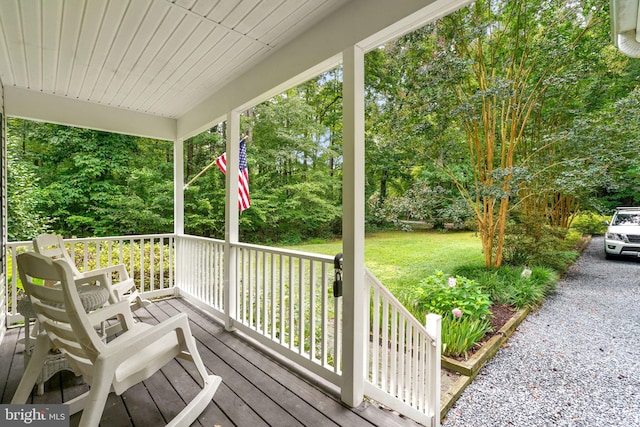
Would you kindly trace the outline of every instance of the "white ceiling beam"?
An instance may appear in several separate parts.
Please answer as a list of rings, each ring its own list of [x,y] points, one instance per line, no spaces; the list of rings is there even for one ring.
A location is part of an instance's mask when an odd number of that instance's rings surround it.
[[[59,96],[8,86],[4,86],[5,112],[7,116],[35,120],[99,130],[172,141],[176,140],[176,120],[152,115]]]
[[[207,99],[179,118],[177,131],[180,138],[188,138],[201,132],[223,120],[228,111],[240,111],[272,97],[285,90],[303,82],[339,64],[342,52],[350,46],[358,45],[363,49],[368,50],[422,26],[428,22],[443,16],[468,4],[471,0],[404,0],[400,2],[385,0],[353,0],[283,47],[257,65],[247,70],[239,70],[239,76]]]

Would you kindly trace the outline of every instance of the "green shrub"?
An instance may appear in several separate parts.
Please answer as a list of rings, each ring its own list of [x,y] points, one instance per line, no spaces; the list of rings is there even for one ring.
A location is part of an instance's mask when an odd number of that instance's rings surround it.
[[[581,246],[582,242],[584,241],[583,236],[583,234],[574,229],[570,229],[567,234],[565,238],[566,242],[573,247],[577,248]]]
[[[508,223],[504,241],[503,254],[504,263],[513,266],[520,266],[524,265],[546,267],[561,272],[565,271],[575,260],[579,254],[576,248],[576,239],[567,239],[568,231],[565,229],[553,227],[544,224],[543,218],[531,216],[519,216]]]
[[[508,305],[519,309],[525,307],[535,307],[541,304],[549,293],[554,289],[557,279],[557,275],[552,269],[540,267],[532,267],[530,277],[522,277],[523,267],[504,266],[497,269],[488,269],[476,266],[464,266],[456,269],[455,273],[474,279],[491,298],[495,303]]]
[[[442,317],[442,354],[447,356],[456,357],[467,357],[469,350],[479,341],[483,338],[485,334],[491,331],[491,327],[489,319],[485,318],[474,318],[463,315],[459,319],[450,314]]]
[[[417,318],[423,318],[428,312],[442,315],[442,351],[444,355],[456,357],[466,356],[469,350],[491,330],[491,326],[489,318],[492,314],[490,310],[492,302],[489,294],[485,292],[477,282],[461,276],[450,277],[445,275],[442,271],[438,271],[434,274],[429,276],[418,285],[404,295],[410,308]]]
[[[587,212],[579,214],[575,217],[570,227],[584,235],[601,235],[605,233],[607,228],[607,220],[611,218],[605,216],[596,214],[592,212]]]
[[[408,297],[411,298],[409,302],[418,318],[424,318],[425,314],[432,313],[446,315],[456,308],[460,309],[464,314],[473,318],[479,318],[491,316],[490,307],[492,303],[489,295],[474,281],[461,276],[451,277],[445,276],[441,270],[428,277],[413,290]]]

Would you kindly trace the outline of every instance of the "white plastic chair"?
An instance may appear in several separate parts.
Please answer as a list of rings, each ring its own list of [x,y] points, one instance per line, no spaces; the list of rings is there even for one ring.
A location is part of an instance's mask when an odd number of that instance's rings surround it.
[[[129,300],[132,305],[132,309],[137,310],[151,303],[147,300],[143,300],[140,295],[132,277],[131,279],[123,263],[84,272],[79,271],[70,255],[65,248],[62,236],[51,234],[41,234],[33,239],[33,245],[35,252],[39,253],[53,259],[64,259],[70,265],[74,279],[105,273],[109,281],[119,300]],[[113,273],[117,273],[119,282],[113,283],[112,279]]]
[[[128,301],[121,301],[89,313],[85,312],[79,297],[71,266],[64,260],[57,260],[35,253],[24,253],[17,256],[17,261],[20,277],[44,331],[37,336],[36,348],[11,403],[25,403],[29,395],[47,352],[52,344],[59,348],[68,360],[76,375],[82,375],[91,388],[88,392],[65,403],[70,405],[70,415],[83,410],[79,426],[88,427],[98,426],[110,389],[119,395],[129,388],[150,377],[175,357],[191,360],[195,364],[202,388],[196,396],[168,425],[173,426],[187,426],[193,423],[210,402],[221,381],[221,377],[208,374],[199,354],[185,313],[181,313],[154,326],[140,322],[134,322]],[[106,344],[94,328],[103,321],[115,317],[122,325],[123,333]],[[47,287],[34,283],[34,279],[58,281],[61,286]]]

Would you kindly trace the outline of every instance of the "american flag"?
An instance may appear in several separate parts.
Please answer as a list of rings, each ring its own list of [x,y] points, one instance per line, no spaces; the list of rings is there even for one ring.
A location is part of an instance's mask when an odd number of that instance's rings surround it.
[[[246,150],[246,138],[244,138],[240,141],[239,154],[239,161],[238,194],[239,198],[238,205],[241,213],[246,209],[250,207],[249,186],[248,177],[248,170]],[[226,152],[216,159],[216,163],[222,172],[226,174]]]

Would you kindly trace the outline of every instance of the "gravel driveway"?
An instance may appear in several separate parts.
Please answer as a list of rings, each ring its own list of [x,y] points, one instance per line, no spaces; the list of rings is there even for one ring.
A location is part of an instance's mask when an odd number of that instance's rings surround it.
[[[481,371],[471,385],[467,388],[442,422],[443,427],[522,426],[640,426],[640,260],[604,260],[603,239],[595,237],[578,261],[558,284],[557,288],[540,309],[529,315],[507,343]]]

